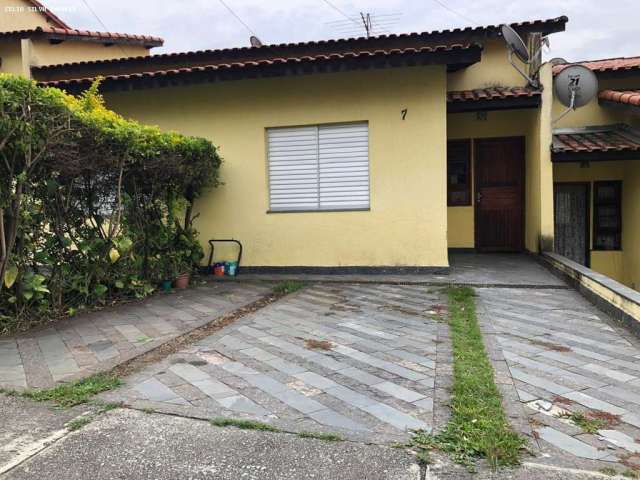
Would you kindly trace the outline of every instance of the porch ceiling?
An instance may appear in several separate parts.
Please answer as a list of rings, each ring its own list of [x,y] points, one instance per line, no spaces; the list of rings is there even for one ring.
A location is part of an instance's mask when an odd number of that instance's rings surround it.
[[[459,91],[450,91],[447,95],[447,109],[448,113],[456,113],[480,111],[537,108],[541,102],[541,90],[527,86],[524,87],[492,87],[480,89]]]
[[[613,160],[640,159],[640,131],[625,124],[612,124],[614,125],[594,126],[579,128],[556,129],[553,134],[552,155],[552,162],[559,162],[606,161]]]

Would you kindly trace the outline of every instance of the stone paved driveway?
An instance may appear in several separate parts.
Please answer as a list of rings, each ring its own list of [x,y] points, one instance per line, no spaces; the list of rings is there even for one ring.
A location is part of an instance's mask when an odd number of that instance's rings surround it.
[[[129,378],[127,388],[104,394],[104,398],[111,401],[124,401],[134,406],[207,418],[219,416],[256,419],[290,431],[332,431],[349,438],[381,443],[406,439],[409,429],[431,429],[446,413],[433,415],[447,399],[444,390],[450,380],[450,350],[446,323],[441,322],[446,314],[446,300],[440,291],[423,286],[366,285],[354,284],[329,285],[315,284],[248,316],[193,346]]]
[[[597,470],[617,464],[621,471],[628,467],[640,466],[640,344],[631,333],[615,325],[574,290],[505,289],[482,288],[477,290],[481,323],[514,424],[529,437],[536,451],[538,461],[569,467],[587,468]],[[576,412],[604,421],[596,433],[587,433],[566,417]]]
[[[0,388],[39,388],[50,387],[57,382],[85,376],[112,367],[213,320],[217,317],[257,300],[271,290],[273,283],[251,284],[224,283],[220,284],[209,284],[183,291],[154,296],[146,301],[83,315],[14,337],[0,338]]]

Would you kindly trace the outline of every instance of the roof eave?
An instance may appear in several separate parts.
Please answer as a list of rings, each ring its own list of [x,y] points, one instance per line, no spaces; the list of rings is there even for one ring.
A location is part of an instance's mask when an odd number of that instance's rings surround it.
[[[570,151],[552,151],[552,163],[572,163],[577,162],[581,163],[590,162],[615,161],[626,160],[640,160],[640,150],[635,150],[631,149],[627,150],[616,150],[613,149],[609,150],[579,151],[578,152]]]
[[[521,109],[538,108],[541,104],[541,94],[535,94],[530,96],[525,96],[501,98],[484,99],[448,102],[447,107],[447,113],[462,113],[488,111],[495,111]]]
[[[155,88],[185,84],[209,83],[221,81],[329,73],[336,73],[348,71],[435,65],[445,65],[449,68],[464,68],[480,61],[482,49],[481,45],[463,46],[424,52],[408,52],[384,54],[354,55],[347,58],[287,59],[269,64],[259,64],[253,61],[246,64],[185,68],[164,71],[105,76],[101,87],[101,91]],[[86,78],[40,82],[41,85],[62,88],[73,93],[86,89],[96,78]]]
[[[127,36],[119,34],[110,35],[103,32],[95,32],[95,35],[85,34],[75,34],[50,31],[44,30],[41,26],[31,30],[24,30],[0,33],[0,38],[9,38],[46,40],[53,44],[59,44],[66,41],[82,42],[99,43],[107,46],[115,44],[126,45],[140,45],[146,48],[152,48],[164,45],[164,40],[160,38],[153,38],[149,36],[137,35],[133,35]]]
[[[640,115],[640,106],[626,103],[603,99],[599,99],[598,102],[600,106],[622,110],[629,112],[635,115]]]

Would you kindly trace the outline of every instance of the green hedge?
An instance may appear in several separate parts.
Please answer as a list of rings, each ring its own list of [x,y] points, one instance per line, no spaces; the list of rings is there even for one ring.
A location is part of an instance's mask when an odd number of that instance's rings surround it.
[[[36,323],[74,314],[81,309],[105,304],[123,297],[142,297],[152,292],[159,282],[196,267],[203,255],[193,228],[192,204],[203,192],[218,185],[218,176],[221,160],[215,146],[205,139],[163,132],[158,128],[127,120],[106,108],[98,92],[99,82],[81,96],[74,97],[54,88],[42,88],[23,78],[0,74],[0,334],[26,328]]]

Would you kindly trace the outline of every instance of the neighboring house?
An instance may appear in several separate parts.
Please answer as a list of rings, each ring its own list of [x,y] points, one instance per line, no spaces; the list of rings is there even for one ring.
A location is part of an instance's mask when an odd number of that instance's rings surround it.
[[[555,126],[552,159],[554,166],[555,202],[556,216],[555,237],[556,251],[636,289],[640,289],[640,161],[640,109],[640,57],[578,62],[595,72],[599,80],[600,93],[597,100],[565,117]],[[554,102],[554,117],[564,108]],[[553,69],[554,74],[559,73],[566,65],[556,65]]]
[[[540,88],[531,88],[509,63],[499,25],[443,31],[216,50],[31,66],[29,74],[43,85],[54,85],[74,93],[84,89],[98,76],[106,77],[101,87],[109,106],[123,115],[188,134],[210,138],[220,146],[225,162],[221,172],[223,185],[198,200],[198,227],[204,244],[208,238],[237,238],[244,243],[243,266],[266,269],[293,268],[342,270],[394,268],[416,271],[446,270],[449,249],[507,252],[537,251],[554,249],[554,182],[569,181],[575,172],[584,172],[579,163],[560,165],[557,150],[552,151],[552,119],[560,109],[553,101],[552,64],[543,64],[539,71]],[[564,31],[567,17],[512,24],[534,52],[542,37]],[[562,127],[585,115],[586,108],[564,118]],[[585,120],[585,124],[608,123]]]
[[[148,55],[151,48],[163,45],[162,38],[148,36],[74,30],[36,0],[0,0],[0,72],[29,76],[31,67],[74,61],[99,60],[129,56]]]

